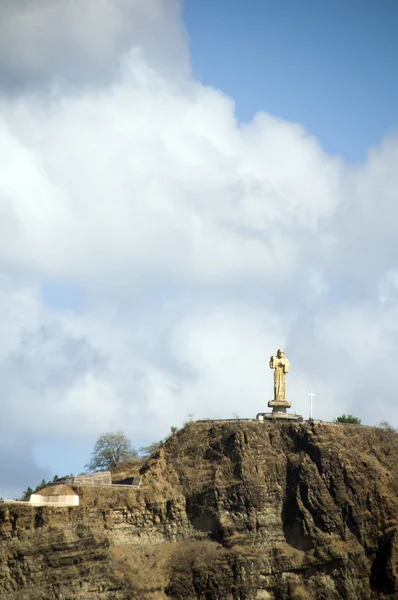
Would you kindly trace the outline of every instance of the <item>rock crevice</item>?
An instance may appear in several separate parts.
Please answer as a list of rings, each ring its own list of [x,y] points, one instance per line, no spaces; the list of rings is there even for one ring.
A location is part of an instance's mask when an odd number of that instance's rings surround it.
[[[80,496],[80,505],[74,508],[0,504],[0,597],[5,600],[93,599],[98,600],[158,600],[170,598],[185,600],[208,600],[367,599],[398,598],[397,492],[398,488],[398,445],[394,437],[379,429],[300,423],[229,422],[225,423],[191,423],[171,437],[157,453],[148,459],[141,469],[141,489],[89,489],[81,486],[73,488]]]

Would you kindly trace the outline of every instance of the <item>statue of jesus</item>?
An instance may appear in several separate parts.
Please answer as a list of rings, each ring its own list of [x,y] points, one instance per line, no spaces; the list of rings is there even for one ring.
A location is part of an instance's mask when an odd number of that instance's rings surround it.
[[[279,348],[276,355],[270,357],[270,361],[269,364],[270,368],[274,369],[274,402],[286,402],[286,375],[290,370],[290,364],[282,348]]]

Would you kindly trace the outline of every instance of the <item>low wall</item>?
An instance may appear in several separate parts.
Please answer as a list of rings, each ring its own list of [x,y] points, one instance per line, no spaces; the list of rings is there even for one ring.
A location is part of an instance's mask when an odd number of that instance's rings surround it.
[[[70,485],[73,484],[89,486],[90,485],[112,485],[112,476],[110,471],[104,471],[83,475],[73,477],[69,477],[65,479],[65,483]]]
[[[55,495],[53,496],[36,494],[32,494],[30,497],[29,503],[34,504],[61,504],[73,506],[79,506],[79,495]]]

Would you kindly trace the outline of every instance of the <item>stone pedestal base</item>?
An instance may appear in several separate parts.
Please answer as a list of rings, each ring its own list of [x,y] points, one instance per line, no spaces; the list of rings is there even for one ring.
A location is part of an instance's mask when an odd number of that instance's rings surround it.
[[[303,421],[302,415],[297,414],[293,414],[285,412],[276,411],[271,413],[258,413],[255,418],[260,421],[270,420],[291,421]]]
[[[287,413],[287,409],[291,407],[291,403],[287,401],[276,400],[272,400],[268,402],[268,407],[272,408],[272,413],[261,413],[257,414],[256,419],[261,421],[268,420],[298,421],[302,421],[303,419],[302,415],[293,414]]]
[[[291,403],[286,401],[274,400],[272,400],[268,402],[268,407],[273,408],[273,413],[286,413],[287,409],[291,407]]]

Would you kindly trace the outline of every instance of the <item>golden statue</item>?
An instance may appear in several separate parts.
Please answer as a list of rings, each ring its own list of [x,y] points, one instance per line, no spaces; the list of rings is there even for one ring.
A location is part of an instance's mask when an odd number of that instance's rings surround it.
[[[274,399],[267,405],[274,407],[274,412],[278,412],[278,410],[291,406],[286,400],[286,375],[290,370],[290,364],[282,348],[278,348],[276,355],[271,356],[269,363],[270,368],[274,369]]]

